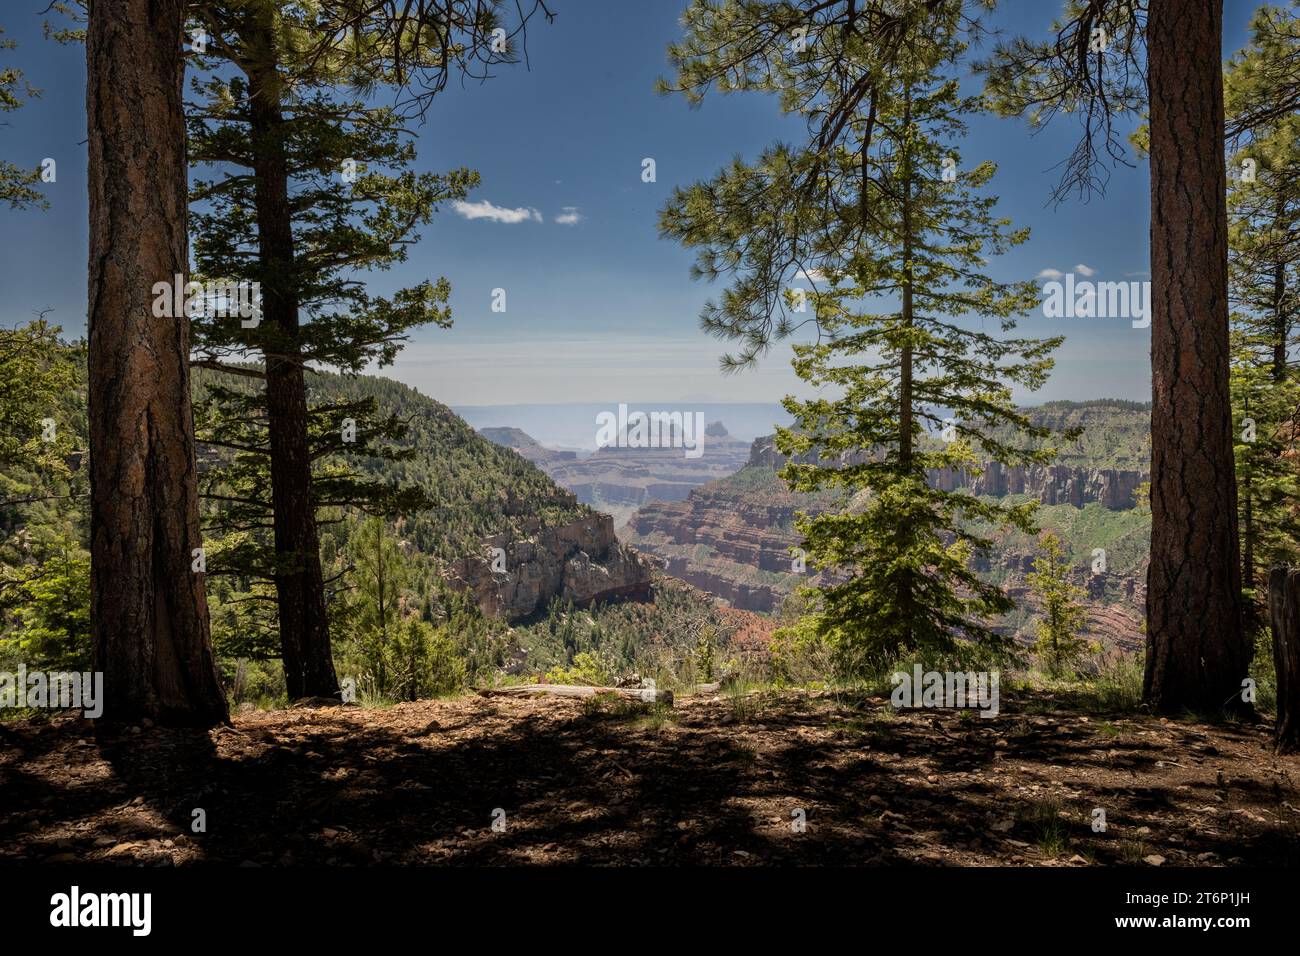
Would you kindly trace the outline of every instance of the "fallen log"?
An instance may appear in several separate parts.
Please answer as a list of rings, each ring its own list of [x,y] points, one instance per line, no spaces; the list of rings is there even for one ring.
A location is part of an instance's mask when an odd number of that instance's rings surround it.
[[[608,694],[649,703],[660,703],[673,706],[673,695],[671,691],[654,688],[604,687],[581,685],[524,684],[494,688],[481,688],[476,691],[481,697],[546,695],[568,697],[593,697],[604,694]]]

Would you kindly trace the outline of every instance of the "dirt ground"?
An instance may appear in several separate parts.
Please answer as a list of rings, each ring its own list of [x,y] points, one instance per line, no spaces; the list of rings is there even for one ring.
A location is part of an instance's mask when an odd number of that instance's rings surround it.
[[[711,865],[1300,865],[1300,758],[1272,755],[1267,724],[1215,726],[1133,715],[1088,716],[1045,694],[1002,701],[1002,713],[992,720],[948,711],[893,711],[883,699],[791,694],[680,698],[672,711],[606,701],[472,696],[379,709],[329,708],[247,713],[212,733],[144,728],[98,741],[87,722],[73,717],[0,726],[0,832],[7,864],[95,861],[136,865],[452,864]],[[202,809],[207,832],[194,832],[195,809]],[[1094,832],[1095,810],[1105,811],[1105,832]]]

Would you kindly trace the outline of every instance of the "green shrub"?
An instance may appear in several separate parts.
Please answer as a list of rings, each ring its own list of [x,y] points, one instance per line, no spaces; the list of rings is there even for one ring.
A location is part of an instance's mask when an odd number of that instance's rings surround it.
[[[595,653],[585,651],[575,654],[571,666],[555,668],[547,672],[544,678],[545,683],[603,686],[612,682],[615,678],[613,666],[609,661]]]
[[[1130,654],[1121,654],[1103,661],[1096,676],[1091,679],[1092,691],[1098,710],[1126,712],[1135,710],[1142,704],[1144,676],[1144,655],[1140,653]]]

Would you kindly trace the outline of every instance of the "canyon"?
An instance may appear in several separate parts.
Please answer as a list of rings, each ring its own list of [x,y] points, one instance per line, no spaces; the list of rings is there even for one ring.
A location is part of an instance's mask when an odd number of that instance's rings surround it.
[[[616,526],[622,525],[642,506],[654,501],[684,501],[693,489],[733,473],[745,465],[749,455],[749,444],[732,437],[721,422],[713,422],[704,429],[705,438],[698,457],[691,457],[680,447],[646,448],[607,446],[585,454],[546,448],[520,429],[502,427],[481,429],[480,434],[489,440],[515,451],[541,469],[557,484],[573,493],[580,502],[612,516]]]
[[[1085,591],[1089,634],[1106,647],[1135,650],[1142,644],[1140,625],[1144,613],[1146,552],[1150,518],[1141,506],[1141,492],[1147,477],[1146,408],[1126,402],[1062,403],[1035,410],[1034,419],[1061,427],[1091,426],[1092,433],[1062,448],[1056,465],[1013,468],[987,461],[975,475],[947,470],[930,472],[930,483],[947,491],[965,487],[976,495],[1030,497],[1040,501],[1040,525],[1059,534],[1071,554],[1074,582]],[[621,534],[623,541],[652,557],[668,573],[714,595],[734,607],[761,613],[778,613],[782,602],[799,584],[818,583],[815,571],[799,566],[795,521],[798,511],[814,513],[829,505],[829,499],[791,493],[777,474],[786,462],[770,436],[753,441],[745,467],[732,476],[692,489],[684,500],[648,502],[631,517]],[[1002,585],[1021,607],[998,624],[1028,639],[1038,609],[1026,579],[1038,554],[1037,541],[1025,535],[999,533],[990,552],[977,556],[976,568],[983,576]],[[1098,551],[1105,553],[1105,567],[1093,570]]]

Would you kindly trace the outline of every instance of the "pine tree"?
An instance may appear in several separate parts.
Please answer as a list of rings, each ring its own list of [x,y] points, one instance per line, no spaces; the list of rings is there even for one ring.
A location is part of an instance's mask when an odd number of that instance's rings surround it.
[[[1232,394],[1237,435],[1236,467],[1242,546],[1242,583],[1246,594],[1247,622],[1253,633],[1263,626],[1266,614],[1266,586],[1270,566],[1295,562],[1300,529],[1293,504],[1300,492],[1295,454],[1300,398],[1300,385],[1290,357],[1300,316],[1300,130],[1300,115],[1260,113],[1278,75],[1286,72],[1286,62],[1300,60],[1300,19],[1280,8],[1264,6],[1252,18],[1251,43],[1231,59],[1225,71],[1225,102],[1230,125],[1242,131],[1228,165],[1233,174],[1228,194],[1230,291],[1232,298]]]
[[[1038,625],[1038,639],[1034,650],[1053,676],[1065,676],[1075,668],[1090,645],[1079,633],[1088,616],[1079,601],[1084,592],[1068,580],[1069,565],[1059,538],[1054,534],[1045,532],[1039,540],[1044,553],[1035,560],[1034,569],[1026,578],[1042,606],[1042,616]]]
[[[11,210],[35,206],[42,207],[47,205],[42,193],[35,187],[41,178],[39,169],[24,169],[11,162],[0,160],[0,202],[8,205]],[[25,82],[21,70],[10,67],[0,69],[0,113],[12,112],[22,107],[26,99],[38,95],[38,91]],[[0,51],[14,49],[15,41],[4,38],[4,30],[0,27]]]
[[[58,398],[73,387],[76,377],[73,354],[59,339],[60,328],[49,323],[42,317],[17,328],[0,328],[0,464],[6,471],[0,475],[0,501],[24,490],[15,480],[21,470],[36,470],[63,475],[67,473],[65,458],[71,450],[69,429],[62,427],[55,414]]]
[[[200,100],[190,111],[191,161],[220,171],[217,179],[195,183],[196,259],[205,279],[226,283],[256,282],[261,290],[261,319],[250,329],[248,316],[209,314],[199,325],[200,365],[261,383],[252,393],[220,382],[210,388],[207,439],[242,455],[235,489],[222,494],[234,515],[226,530],[263,524],[250,513],[269,510],[274,552],[269,560],[256,536],[239,542],[237,573],[271,575],[276,589],[276,612],[290,697],[338,695],[331,654],[326,587],[319,556],[318,508],[355,505],[382,513],[418,506],[418,500],[370,482],[339,464],[341,454],[377,455],[384,441],[404,434],[395,417],[377,417],[373,404],[311,406],[308,368],[325,366],[354,374],[372,363],[390,364],[409,330],[425,324],[449,325],[449,283],[427,281],[387,297],[369,296],[356,274],[397,264],[440,203],[464,197],[478,176],[463,168],[444,175],[411,172],[414,152],[400,111],[371,105],[375,89],[423,87],[413,100],[422,105],[452,71],[512,59],[495,5],[470,2],[363,5],[345,2],[292,5],[256,0],[203,5],[197,12],[204,46],[197,60],[209,73],[193,87]]]
[[[1247,709],[1239,695],[1254,649],[1244,630],[1231,397],[1221,0],[1069,0],[1045,42],[1018,38],[1000,44],[987,64],[987,96],[1000,110],[1041,125],[1060,115],[1076,119],[1082,132],[1055,195],[1104,193],[1110,163],[1128,163],[1121,132],[1129,119],[1147,111],[1151,185],[1152,529],[1147,595],[1144,700],[1157,711]]]
[[[734,89],[757,88],[780,93],[783,110],[807,116],[813,134],[805,144],[773,146],[751,165],[737,160],[712,181],[677,190],[660,220],[663,233],[699,250],[697,274],[734,276],[733,284],[702,315],[706,330],[742,342],[740,355],[724,357],[724,368],[752,364],[775,340],[798,330],[800,306],[810,299],[817,340],[794,345],[796,373],[826,397],[784,401],[796,425],[778,431],[777,446],[792,459],[782,474],[798,492],[841,491],[843,505],[797,523],[813,565],[832,570],[835,583],[816,589],[814,611],[798,625],[839,649],[843,668],[873,672],[908,654],[950,659],[998,656],[1012,651],[1011,639],[993,630],[988,620],[1014,606],[1005,592],[976,575],[970,560],[991,542],[970,530],[975,521],[1033,530],[1033,504],[1005,505],[931,487],[926,475],[932,468],[974,472],[978,459],[1014,464],[1046,463],[1052,456],[1047,431],[1032,424],[1012,403],[1013,386],[1034,390],[1045,382],[1059,339],[999,337],[982,328],[989,319],[1009,333],[1020,315],[1038,306],[1038,290],[1029,282],[1001,283],[984,274],[985,261],[1028,238],[993,213],[995,199],[982,193],[995,171],[989,162],[965,168],[953,145],[965,131],[961,116],[980,107],[950,74],[964,49],[961,3],[870,4],[864,23],[888,21],[887,42],[866,43],[854,22],[818,19],[824,3],[803,4],[784,29],[806,28],[803,47],[741,61],[733,49],[758,13],[755,3],[695,3],[686,14],[687,39],[670,50],[679,87],[698,97],[711,81]],[[800,294],[786,285],[801,277],[813,280],[813,291]]]
[[[407,576],[407,569],[396,541],[390,536],[382,519],[372,518],[364,523],[360,533],[354,537],[350,555],[355,566],[356,592],[349,617],[352,629],[367,665],[370,684],[375,693],[384,694],[392,685],[391,662],[391,646],[395,640],[403,618],[403,593]]]
[[[95,668],[104,672],[104,719],[112,722],[142,719],[207,726],[227,721],[228,713],[212,652],[204,577],[194,564],[201,547],[189,366],[189,322],[184,315],[162,320],[152,315],[153,287],[187,271],[187,227],[185,133],[182,97],[184,4],[178,0],[123,0],[91,6],[86,37],[88,98],[89,266],[88,348],[93,640]]]

